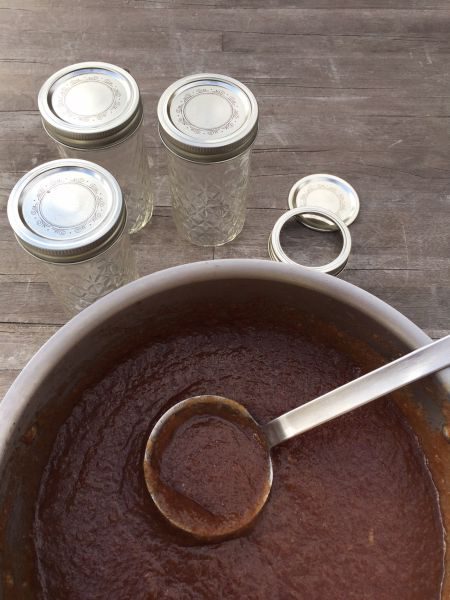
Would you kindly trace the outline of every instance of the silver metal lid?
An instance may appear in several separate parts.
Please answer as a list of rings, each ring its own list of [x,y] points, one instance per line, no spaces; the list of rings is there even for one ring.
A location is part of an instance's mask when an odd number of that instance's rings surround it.
[[[142,119],[142,107],[139,90],[136,81],[127,71],[114,65],[101,62],[85,62],[68,66],[53,74],[41,87],[38,97],[38,104],[44,127],[50,136],[60,143],[77,148],[100,148],[115,143],[131,134],[139,125]]]
[[[206,73],[188,76],[175,82],[162,94],[158,104],[158,115],[160,136],[164,144],[175,153],[183,158],[200,162],[215,162],[230,159],[244,151],[255,141],[258,125],[258,107],[255,97],[247,87],[238,81],[223,75]]]
[[[349,229],[341,219],[335,214],[322,208],[312,207],[301,207],[288,210],[276,221],[268,241],[268,252],[271,259],[277,262],[282,262],[288,264],[300,264],[288,257],[282,248],[280,240],[281,231],[285,224],[293,217],[305,217],[305,215],[311,217],[321,218],[325,221],[331,222],[341,234],[343,243],[340,253],[334,260],[327,264],[319,266],[311,266],[301,265],[303,268],[333,275],[339,274],[344,268],[348,260],[351,249],[351,237]]]
[[[296,182],[290,190],[288,201],[289,208],[314,207],[322,208],[331,212],[336,215],[348,226],[355,220],[359,212],[359,198],[353,187],[346,181],[334,175],[322,174],[314,174],[305,177]],[[305,225],[315,230],[324,231],[337,230],[338,228],[335,224],[319,216],[312,216],[305,214],[298,219]]]
[[[72,263],[86,260],[101,253],[113,244],[120,236],[125,226],[126,212],[120,188],[114,177],[102,167],[84,160],[68,159],[61,159],[42,164],[29,172],[20,179],[14,187],[9,198],[7,210],[9,221],[19,243],[31,254],[43,260],[54,263]]]

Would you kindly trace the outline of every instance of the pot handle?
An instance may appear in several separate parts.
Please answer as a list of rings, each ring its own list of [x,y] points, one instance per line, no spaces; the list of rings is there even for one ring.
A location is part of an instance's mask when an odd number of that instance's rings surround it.
[[[268,423],[264,428],[270,448],[348,412],[397,389],[442,369],[450,365],[450,335],[443,338],[410,353],[369,373],[284,414]]]

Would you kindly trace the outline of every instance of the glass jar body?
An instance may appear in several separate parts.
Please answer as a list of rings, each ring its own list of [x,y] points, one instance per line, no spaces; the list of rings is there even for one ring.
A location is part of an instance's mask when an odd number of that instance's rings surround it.
[[[220,162],[203,163],[190,161],[182,158],[166,148],[172,204],[172,212],[177,229],[180,235],[195,245],[204,246],[215,246],[222,245],[234,239],[241,231],[245,223],[246,203],[250,164],[250,148],[234,158]]]
[[[149,222],[153,211],[153,192],[148,158],[144,146],[142,123],[135,132],[119,143],[103,148],[96,148],[82,149],[62,144],[55,140],[60,156],[64,158],[75,158],[87,160],[98,164],[112,173],[119,183],[124,197],[127,209],[127,231],[132,234],[140,230]]]
[[[70,316],[73,316],[100,298],[114,290],[138,278],[138,274],[134,255],[128,235],[123,234],[115,243],[102,253],[86,261],[71,263],[53,263],[40,260],[42,269],[53,292]]]

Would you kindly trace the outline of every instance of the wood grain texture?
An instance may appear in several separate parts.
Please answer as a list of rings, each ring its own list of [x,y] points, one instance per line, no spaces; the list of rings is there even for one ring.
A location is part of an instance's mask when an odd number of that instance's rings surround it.
[[[36,103],[37,90],[48,75],[64,65],[90,59],[111,61],[130,69],[140,84],[145,112],[145,141],[152,170],[157,206],[151,224],[133,238],[141,275],[190,261],[236,257],[267,258],[267,238],[276,219],[286,208],[289,189],[298,178],[314,172],[330,172],[351,181],[361,197],[361,213],[351,229],[354,249],[342,278],[371,292],[393,305],[436,338],[450,332],[450,40],[450,5],[444,0],[145,0],[0,0],[0,333],[0,398],[34,351],[67,320],[35,262],[18,247],[5,216],[9,191],[20,176],[35,165],[57,157],[55,148],[42,129]],[[214,249],[195,248],[177,237],[171,217],[166,165],[157,134],[155,108],[160,94],[174,79],[198,71],[213,71],[231,75],[249,85],[259,100],[261,125],[253,156],[248,216],[244,231],[233,243]],[[332,237],[314,236],[291,224],[282,237],[288,253],[299,261],[325,260],[338,244]]]

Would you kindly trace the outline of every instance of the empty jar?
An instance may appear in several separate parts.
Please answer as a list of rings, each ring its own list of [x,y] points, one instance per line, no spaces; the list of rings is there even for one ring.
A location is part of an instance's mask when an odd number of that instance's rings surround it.
[[[128,216],[127,229],[132,234],[145,226],[151,218],[153,209],[153,197],[148,160],[144,147],[142,123],[143,112],[140,94],[136,81],[127,71],[111,64],[99,62],[85,62],[66,67],[53,74],[43,85],[38,96],[39,109],[46,132],[56,142],[60,156],[88,160],[101,165],[111,172],[118,181],[126,200]]]
[[[61,159],[38,166],[22,177],[14,187],[9,198],[7,211],[10,224],[20,245],[30,254],[39,260],[42,270],[55,294],[70,315],[75,314],[99,298],[138,277],[128,235],[125,231],[126,211],[119,185],[110,173],[98,165],[86,161],[73,159]]]
[[[217,74],[200,74],[186,77],[172,84],[161,96],[158,107],[159,133],[167,152],[168,166],[173,215],[178,232],[192,243],[201,246],[218,246],[233,240],[244,227],[251,147],[256,137],[258,125],[258,107],[255,97],[247,87],[235,79]]]

